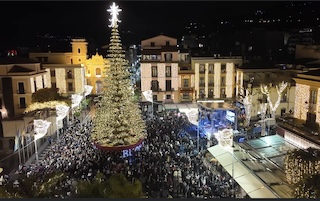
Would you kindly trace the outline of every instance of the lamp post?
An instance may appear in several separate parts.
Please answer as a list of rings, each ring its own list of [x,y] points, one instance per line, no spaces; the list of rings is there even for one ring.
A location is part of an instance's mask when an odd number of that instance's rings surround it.
[[[60,141],[59,134],[59,130],[58,125],[60,120],[64,119],[67,115],[67,111],[68,112],[70,107],[69,106],[61,105],[56,105],[56,112],[57,116],[56,119],[57,135],[57,140]]]
[[[36,159],[37,163],[39,161],[37,145],[37,140],[45,136],[49,127],[50,127],[51,122],[49,122],[45,120],[37,119],[38,120],[34,120],[34,139],[35,149]]]

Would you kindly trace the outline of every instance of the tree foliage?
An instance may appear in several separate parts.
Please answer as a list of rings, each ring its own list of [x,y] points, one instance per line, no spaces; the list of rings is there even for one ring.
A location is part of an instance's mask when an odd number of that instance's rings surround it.
[[[61,99],[57,88],[44,88],[37,91],[32,94],[32,103],[38,102],[42,102],[41,103],[50,101],[57,100]]]
[[[320,174],[317,174],[313,175],[306,177],[298,182],[295,186],[295,188],[294,192],[295,198],[312,198],[310,199],[320,198]]]
[[[135,180],[133,183],[129,182],[123,174],[115,174],[110,177],[107,181],[103,174],[98,173],[95,178],[91,181],[82,181],[78,183],[77,188],[77,197],[82,198],[142,198],[143,196],[142,184],[139,180]]]

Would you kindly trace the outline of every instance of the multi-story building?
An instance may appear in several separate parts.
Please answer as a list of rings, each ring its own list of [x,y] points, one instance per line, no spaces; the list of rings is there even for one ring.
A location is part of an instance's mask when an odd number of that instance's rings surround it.
[[[221,57],[216,55],[215,57],[191,57],[191,66],[195,73],[194,76],[195,80],[194,81],[195,91],[194,96],[194,100],[204,100],[211,99],[209,100],[218,99],[231,99],[236,97],[235,89],[236,87],[236,68],[242,64],[242,58],[234,56],[235,57]]]
[[[247,89],[252,93],[252,114],[251,114],[253,118],[257,117],[260,113],[260,103],[267,103],[267,96],[261,93],[261,85],[267,85],[269,89],[270,94],[270,98],[273,104],[277,101],[278,95],[275,86],[283,81],[288,83],[288,84],[281,97],[280,104],[276,111],[276,117],[280,116],[286,113],[292,113],[294,109],[295,85],[294,81],[291,79],[301,70],[291,69],[284,69],[280,66],[273,64],[268,65],[252,64],[244,64],[236,69],[236,86],[235,90],[237,95],[238,101],[242,99],[239,97],[241,88],[242,86],[244,90]],[[270,114],[269,110],[268,108],[268,114]]]
[[[296,83],[295,102],[294,113],[294,117],[301,120],[305,121],[307,126],[312,127],[318,129],[320,124],[320,70],[314,70],[304,73],[299,73],[294,79]]]
[[[86,71],[85,66],[87,59],[87,43],[85,39],[73,39],[71,43],[72,47],[72,52],[58,53],[54,52],[38,53],[30,53],[28,58],[32,59],[37,60],[42,63],[43,67],[50,70],[51,82],[52,87],[58,88],[60,93],[65,96],[69,96],[72,94],[84,94],[84,86],[87,82],[85,76]]]
[[[14,138],[18,130],[22,131],[27,123],[28,124],[27,120],[22,117],[25,110],[31,103],[33,93],[43,88],[51,87],[50,76],[49,71],[42,68],[41,64],[37,62],[14,60],[16,59],[9,59],[11,60],[1,61],[0,68],[0,105],[1,117],[0,140],[0,153],[6,153],[9,151],[13,152],[14,142]]]
[[[194,87],[195,86],[194,79],[195,81],[194,75],[194,71],[191,66],[191,60],[189,50],[185,49],[181,49],[180,51],[179,49],[179,72],[178,70],[179,78],[179,102],[192,102],[194,98],[194,92],[195,94]]]
[[[152,90],[153,92],[153,97],[154,101],[165,103],[175,103],[179,102],[179,93],[178,88],[179,88],[178,65],[178,58],[177,39],[163,35],[159,35],[142,41],[141,44],[142,53],[141,64],[141,91]],[[142,101],[146,101],[144,97],[142,97]]]

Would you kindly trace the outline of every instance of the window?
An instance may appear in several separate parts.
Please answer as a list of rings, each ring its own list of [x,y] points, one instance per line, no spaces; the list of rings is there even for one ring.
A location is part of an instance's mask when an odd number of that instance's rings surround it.
[[[214,78],[213,77],[209,77],[209,87],[213,86],[214,84]]]
[[[225,89],[226,88],[221,88],[221,89],[220,93],[221,91],[220,96],[222,98],[226,98]]]
[[[18,93],[20,94],[24,94],[25,93],[24,84],[23,82],[18,82]]]
[[[200,87],[204,87],[205,85],[205,78],[204,77],[200,77],[200,84],[199,82]]]
[[[171,91],[172,87],[171,82],[171,80],[166,80],[166,91]]]
[[[96,75],[101,76],[101,68],[96,68]]]
[[[19,100],[20,108],[26,108],[26,101],[25,97],[20,97]]]
[[[189,87],[189,80],[187,79],[183,79],[183,87]]]
[[[44,76],[43,78],[42,76],[42,88],[45,88]]]
[[[51,88],[57,88],[56,85],[56,83],[54,82],[51,83]]]
[[[166,99],[171,99],[171,95],[169,93],[167,96],[166,94]]]
[[[37,85],[35,79],[34,81],[34,90],[36,93],[37,89]]]
[[[170,41],[166,41],[166,46],[170,46]]]
[[[204,89],[200,89],[199,94],[200,99],[204,99],[205,97],[205,93]]]
[[[79,47],[78,50],[79,55],[81,51]]]
[[[166,66],[166,77],[171,77],[171,66]]]
[[[151,90],[154,91],[159,91],[159,82],[156,80],[152,80],[151,83]]]
[[[221,73],[226,73],[226,64],[221,64]]]
[[[199,73],[204,74],[205,72],[205,65],[204,64],[200,64],[199,69]]]
[[[72,71],[71,70],[67,70],[67,77],[68,79],[72,79]]]
[[[213,98],[214,97],[213,93],[214,93],[213,89],[210,89],[208,92],[208,98]]]
[[[208,69],[209,73],[214,73],[214,68],[213,64],[209,64],[209,68]]]
[[[152,42],[150,43],[151,47],[155,47],[155,42]]]
[[[172,54],[170,53],[166,53],[165,56],[165,61],[172,61]]]
[[[225,81],[225,77],[221,77],[221,86],[225,86],[226,85]]]
[[[287,102],[287,93],[283,93],[281,97],[281,102]]]
[[[234,65],[236,69],[237,68],[239,67],[239,64],[236,64]]]
[[[157,66],[152,66],[152,77],[157,77]]]
[[[157,95],[153,95],[153,101],[157,101]]]
[[[90,75],[90,70],[88,70],[88,75]]]
[[[183,93],[183,99],[189,99],[189,93]]]
[[[55,77],[56,76],[55,71],[55,69],[51,69],[50,71],[51,77]]]
[[[73,83],[72,82],[68,82],[68,91],[73,91]]]

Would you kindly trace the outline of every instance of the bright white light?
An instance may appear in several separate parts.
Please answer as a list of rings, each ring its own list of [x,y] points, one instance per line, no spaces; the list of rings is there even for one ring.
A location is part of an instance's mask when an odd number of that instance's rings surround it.
[[[234,151],[233,150],[232,145],[233,147],[233,129],[222,129],[224,130],[219,130],[215,135],[218,141],[220,146],[221,146],[226,150],[230,152]]]
[[[198,116],[199,114],[198,109],[191,109],[190,111],[186,113],[186,115],[188,118],[189,122],[190,122],[195,125],[198,125]]]
[[[72,108],[77,107],[80,103],[82,99],[82,96],[78,94],[72,94]]]
[[[111,21],[109,18],[109,20],[111,23],[112,24],[108,27],[117,27],[117,22],[122,22],[118,19],[117,15],[119,15],[119,12],[123,10],[118,8],[120,7],[118,6],[113,2],[112,6],[109,7],[111,8],[106,11],[110,12],[110,14],[112,17]]]
[[[49,122],[45,120],[37,119],[39,120],[34,120],[34,139],[36,140],[41,138],[45,136],[49,127],[50,127],[51,122]]]
[[[85,85],[84,87],[85,91],[85,96],[89,95],[92,91],[93,87],[94,86],[89,85]]]
[[[153,102],[152,90],[146,90],[148,91],[144,91],[142,92],[146,100],[150,102]]]
[[[69,106],[61,105],[56,105],[56,112],[57,116],[56,121],[58,122],[60,120],[64,119],[66,117],[67,113],[68,112],[70,107]]]

